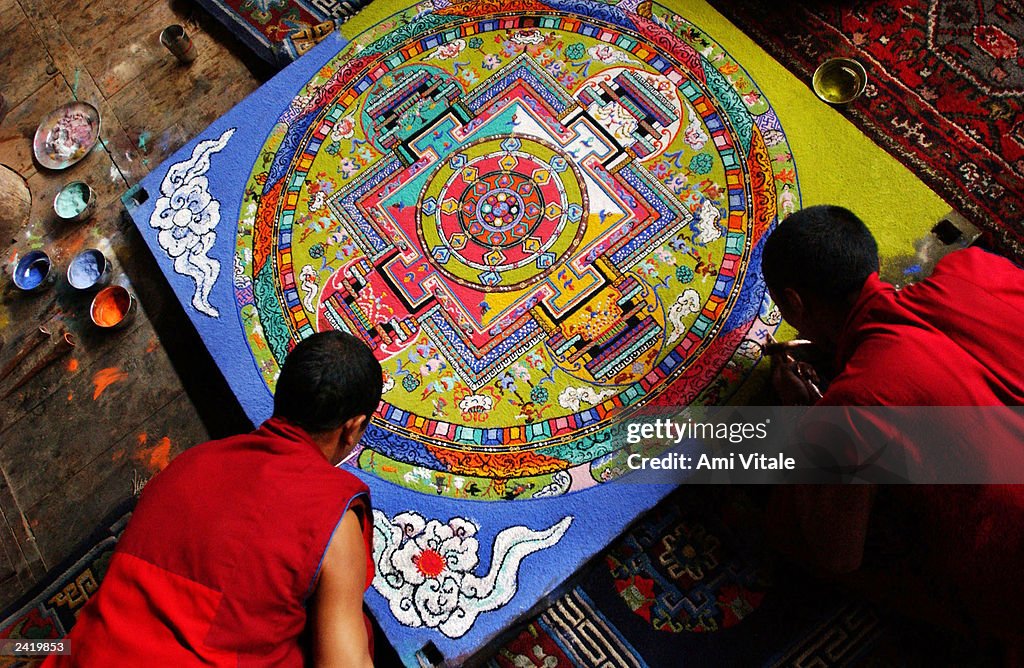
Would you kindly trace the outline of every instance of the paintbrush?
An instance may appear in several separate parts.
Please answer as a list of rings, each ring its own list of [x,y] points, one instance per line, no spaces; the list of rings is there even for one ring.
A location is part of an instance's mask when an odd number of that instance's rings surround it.
[[[16,391],[49,366],[70,352],[75,347],[76,343],[72,334],[68,332],[64,331],[52,348],[51,351],[24,375],[4,394],[2,398],[6,399]]]
[[[801,339],[796,339],[778,342],[771,333],[767,333],[766,342],[759,344],[765,356],[772,356],[784,353],[787,364],[791,362],[794,373],[804,382],[810,397],[815,402],[823,396],[818,384],[818,375],[813,366],[804,361],[796,362],[789,356],[789,352],[795,349],[815,345],[812,341]],[[773,366],[775,361],[773,358]]]
[[[779,342],[774,337],[769,331],[766,335],[766,342],[757,344],[761,347],[763,355],[770,356],[782,353],[788,353],[788,351],[801,347],[815,345],[811,341],[803,339],[797,339]]]
[[[51,332],[44,326],[40,326],[35,333],[8,362],[0,373],[0,381],[7,377],[17,366],[20,362],[45,341],[50,339]]]
[[[802,347],[815,345],[811,341],[802,339],[796,339],[792,340],[779,342],[775,341],[761,345],[763,354],[769,356],[790,351]]]

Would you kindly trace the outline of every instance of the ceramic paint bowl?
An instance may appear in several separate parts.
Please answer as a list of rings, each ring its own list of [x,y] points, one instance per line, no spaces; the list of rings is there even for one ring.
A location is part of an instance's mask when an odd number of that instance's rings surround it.
[[[52,266],[49,256],[41,250],[33,250],[21,257],[14,268],[13,279],[16,287],[25,292],[33,292],[41,290],[49,284],[50,274]]]
[[[119,329],[127,325],[134,316],[136,308],[135,299],[129,291],[120,285],[111,285],[98,292],[94,298],[90,310],[90,315],[93,323],[103,329]]]
[[[81,222],[90,217],[95,209],[96,201],[95,193],[89,185],[81,181],[74,181],[67,184],[59,191],[54,200],[54,210],[58,219],[67,222]]]
[[[110,263],[100,250],[90,248],[82,251],[73,258],[68,268],[67,275],[69,284],[74,288],[80,290],[87,290],[105,285],[109,281],[111,270]]]
[[[828,103],[838,105],[846,104],[853,101],[865,91],[867,82],[866,70],[860,62],[849,58],[833,58],[825,61],[818,67],[813,76],[812,85],[814,91],[820,99]]]

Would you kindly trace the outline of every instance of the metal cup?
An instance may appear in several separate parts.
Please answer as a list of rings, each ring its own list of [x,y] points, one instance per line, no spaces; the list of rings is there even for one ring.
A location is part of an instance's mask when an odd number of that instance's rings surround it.
[[[853,101],[865,91],[867,83],[867,74],[863,64],[851,58],[830,58],[822,63],[813,74],[812,87],[818,97],[829,104],[838,105],[843,105]]]
[[[95,192],[89,185],[82,181],[74,181],[64,185],[54,198],[54,211],[58,219],[65,222],[80,222],[89,218],[95,210],[96,204]],[[59,204],[62,198],[66,198],[73,197],[76,190],[80,193],[84,193],[85,207],[76,213],[69,216],[62,215]]]
[[[109,281],[111,273],[111,264],[102,252],[94,248],[90,248],[82,251],[73,258],[67,270],[68,283],[77,290],[87,290],[105,285]]]
[[[33,250],[22,256],[16,264],[13,271],[13,280],[17,288],[25,292],[35,292],[40,291],[49,285],[52,281],[51,269],[53,265],[48,255],[43,250]]]
[[[187,34],[182,26],[177,24],[166,27],[160,34],[160,41],[177,59],[183,63],[190,63],[195,60],[197,54],[193,43],[191,39]]]
[[[102,329],[113,330],[124,328],[133,318],[136,310],[136,301],[133,295],[125,288],[119,285],[111,285],[98,292],[92,302],[90,309],[90,316],[93,323]]]

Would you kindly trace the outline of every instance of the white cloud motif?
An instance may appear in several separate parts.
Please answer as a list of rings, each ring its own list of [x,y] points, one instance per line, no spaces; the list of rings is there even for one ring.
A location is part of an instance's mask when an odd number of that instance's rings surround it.
[[[429,470],[422,467],[414,467],[413,469],[405,473],[403,476],[404,481],[408,484],[421,483],[427,484],[431,482],[431,473]]]
[[[302,303],[308,313],[316,314],[316,298],[319,292],[318,276],[316,271],[311,265],[307,264],[301,268],[299,279],[299,284],[304,293]]]
[[[684,132],[684,139],[691,149],[698,151],[702,150],[709,139],[709,137],[703,127],[701,117],[698,116],[692,106],[686,102],[686,107],[688,124]]]
[[[572,483],[571,475],[567,471],[562,470],[554,472],[550,483],[533,494],[532,498],[547,498],[561,495],[568,492]]]
[[[476,394],[464,397],[458,405],[462,412],[489,412],[493,407],[493,400],[490,396]]]
[[[194,149],[190,159],[171,165],[159,187],[161,195],[150,218],[150,226],[158,230],[157,239],[159,245],[172,260],[175,272],[192,279],[196,285],[191,306],[210,317],[219,317],[219,311],[208,300],[220,273],[220,262],[208,255],[216,240],[215,228],[220,221],[220,203],[209,193],[209,182],[205,175],[209,171],[211,155],[222,151],[236,129],[231,127],[217,139],[200,142]]]
[[[457,39],[453,41],[442,45],[436,48],[430,58],[440,60],[450,60],[456,58],[466,47],[466,41],[462,39]]]
[[[591,405],[596,404],[608,396],[612,396],[615,392],[611,390],[606,390],[598,391],[591,387],[587,386],[582,386],[576,387],[568,386],[558,395],[558,403],[564,408],[575,412],[580,410],[583,401]]]
[[[543,37],[539,30],[532,29],[530,30],[520,30],[515,32],[512,36],[512,41],[519,44],[526,44],[535,45],[543,41]]]
[[[339,120],[332,129],[330,134],[332,141],[340,141],[343,139],[349,139],[353,137],[356,125],[353,113],[349,114]]]
[[[327,195],[322,191],[317,191],[309,201],[308,208],[310,212],[316,212],[323,208],[325,204]]]
[[[544,531],[535,531],[523,526],[512,526],[501,531],[494,540],[490,571],[481,577],[474,572],[479,562],[478,526],[467,518],[455,517],[444,523],[436,519],[427,520],[415,511],[402,512],[390,520],[382,511],[374,509],[374,558],[376,569],[373,586],[388,602],[392,614],[404,626],[433,628],[451,638],[461,637],[471,628],[481,613],[497,609],[508,603],[517,591],[519,565],[526,556],[554,545],[562,538],[573,520],[567,516]]]
[[[588,49],[588,55],[593,59],[607,64],[611,64],[621,62],[632,63],[637,62],[627,56],[625,52],[606,44],[593,46]]]
[[[713,242],[720,238],[722,234],[721,226],[718,224],[721,217],[721,214],[716,205],[710,200],[704,200],[699,215],[699,219],[697,223],[698,234],[694,240],[699,244],[704,246]]]
[[[236,288],[242,289],[251,285],[251,279],[245,275],[245,267],[243,263],[242,253],[240,253],[235,255],[234,259],[233,274],[233,283]]]
[[[667,319],[672,325],[672,330],[671,334],[667,339],[666,343],[671,344],[680,339],[687,330],[687,326],[682,321],[686,316],[697,313],[701,310],[701,301],[700,294],[692,288],[687,288],[668,309]]]

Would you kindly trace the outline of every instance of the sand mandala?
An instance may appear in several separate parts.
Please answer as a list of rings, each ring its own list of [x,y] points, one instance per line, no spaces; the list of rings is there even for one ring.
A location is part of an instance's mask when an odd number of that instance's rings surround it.
[[[386,396],[357,463],[362,469],[417,491],[478,499],[519,499],[583,489],[624,471],[610,427],[647,403],[721,403],[758,356],[744,343],[765,307],[764,285],[747,275],[760,239],[783,207],[796,207],[795,167],[780,126],[760,92],[713,42],[679,17],[661,13],[645,18],[594,4],[541,5],[473,2],[419,14],[421,7],[397,16],[325,64],[278,121],[248,181],[235,263],[238,304],[256,362],[270,387],[290,346],[313,331],[334,328],[354,333],[376,349],[387,373]]]
[[[269,416],[274,384],[287,352],[302,338],[330,328],[351,332],[373,348],[385,371],[385,392],[370,429],[348,465],[371,486],[374,506],[376,579],[368,601],[406,662],[428,641],[450,659],[470,656],[670,491],[666,486],[628,484],[624,423],[665,407],[720,405],[732,397],[761,356],[757,343],[780,322],[758,271],[762,242],[774,224],[801,205],[793,157],[774,109],[745,72],[709,35],[666,8],[648,3],[512,2],[426,3],[401,11],[339,48],[340,37],[326,40],[217,122],[142,182],[148,196],[131,213],[246,413],[257,422]]]

